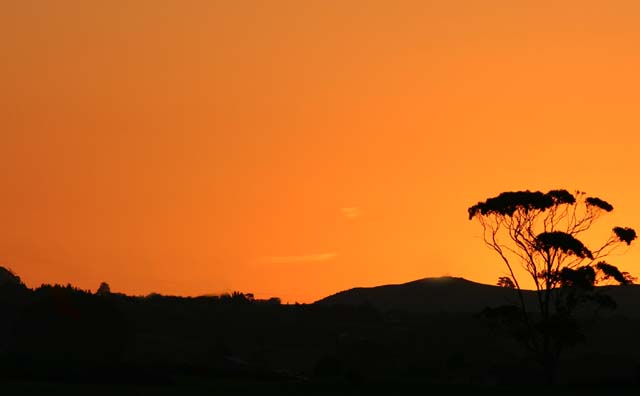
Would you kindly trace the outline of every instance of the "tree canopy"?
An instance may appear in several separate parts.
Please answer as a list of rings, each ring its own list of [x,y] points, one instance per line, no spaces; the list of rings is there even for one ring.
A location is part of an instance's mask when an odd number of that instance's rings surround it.
[[[613,211],[613,206],[601,198],[589,196],[579,191],[573,194],[565,190],[557,189],[545,193],[538,191],[527,191],[504,192],[496,196],[477,203],[468,209],[469,219],[477,219],[483,227],[485,243],[499,254],[509,269],[509,277],[516,288],[520,288],[513,266],[518,261],[533,279],[537,289],[552,289],[560,285],[560,273],[563,268],[574,269],[582,265],[587,265],[604,274],[602,268],[595,265],[597,260],[609,255],[621,245],[630,245],[637,237],[635,230],[628,227],[613,227],[611,237],[594,250],[590,249],[577,237],[589,229],[602,214]],[[622,277],[605,276],[601,278],[617,280]]]

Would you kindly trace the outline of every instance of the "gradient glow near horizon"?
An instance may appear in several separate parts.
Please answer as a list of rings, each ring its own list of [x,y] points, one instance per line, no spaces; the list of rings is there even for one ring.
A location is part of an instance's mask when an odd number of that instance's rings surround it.
[[[0,264],[13,269],[31,287],[46,283],[69,283],[92,291],[104,280],[116,291],[140,295],[150,293],[196,295],[240,290],[261,297],[279,296],[286,302],[308,302],[350,287],[398,283],[431,276],[451,275],[491,284],[506,271],[497,257],[482,244],[480,225],[467,219],[467,207],[505,190],[579,189],[612,202],[616,209],[595,225],[595,234],[605,237],[613,224],[640,228],[640,189],[637,176],[640,147],[640,29],[640,3],[633,1],[165,1],[15,1],[0,4],[0,221]],[[609,258],[624,270],[640,276],[640,252],[632,247],[624,256]]]

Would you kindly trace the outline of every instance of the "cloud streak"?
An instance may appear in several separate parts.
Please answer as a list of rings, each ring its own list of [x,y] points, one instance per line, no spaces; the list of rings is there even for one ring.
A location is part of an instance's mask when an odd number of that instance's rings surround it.
[[[344,217],[351,219],[361,216],[361,211],[359,207],[344,207],[340,209]]]
[[[328,253],[312,254],[308,255],[292,256],[276,256],[264,257],[260,259],[260,263],[273,264],[303,263],[306,262],[322,262],[330,260],[336,257],[337,253],[329,252]]]

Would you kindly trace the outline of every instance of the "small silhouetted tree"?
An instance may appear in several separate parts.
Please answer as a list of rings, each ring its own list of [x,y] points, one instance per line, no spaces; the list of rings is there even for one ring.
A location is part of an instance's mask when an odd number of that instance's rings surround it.
[[[97,295],[106,296],[111,294],[111,290],[109,284],[105,282],[102,282],[96,292]]]
[[[562,350],[577,343],[583,338],[574,313],[579,306],[590,301],[601,307],[615,307],[615,302],[609,297],[597,292],[594,286],[599,282],[612,281],[621,284],[631,284],[635,278],[602,260],[621,246],[630,245],[636,238],[636,232],[632,228],[615,227],[607,240],[595,249],[590,249],[578,238],[585,232],[604,214],[613,210],[613,206],[600,198],[587,196],[583,191],[572,194],[565,190],[553,190],[546,193],[526,191],[505,192],[472,206],[468,209],[469,219],[478,221],[483,229],[483,238],[486,245],[498,254],[506,266],[508,274],[499,278],[498,286],[513,288],[518,296],[519,304],[513,309],[492,310],[490,314],[499,316],[512,327],[513,333],[538,359],[544,369],[547,382],[554,382],[558,360]],[[522,280],[516,274],[518,265],[524,269],[525,276],[532,280],[537,292],[537,302],[534,308],[527,306],[521,288]]]

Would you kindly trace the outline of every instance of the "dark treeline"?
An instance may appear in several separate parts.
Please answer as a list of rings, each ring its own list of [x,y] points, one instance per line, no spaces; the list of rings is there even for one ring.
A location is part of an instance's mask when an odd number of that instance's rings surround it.
[[[278,299],[254,300],[250,294],[234,293],[230,295],[199,297],[176,297],[153,294],[142,298],[110,292],[106,286],[93,293],[68,286],[45,285],[33,290],[18,282],[0,283],[0,311],[2,315],[0,330],[0,378],[4,380],[122,384],[171,384],[198,381],[234,380],[363,383],[368,381],[393,380],[421,381],[436,384],[480,384],[536,382],[535,367],[515,342],[489,321],[477,314],[451,313],[414,313],[398,311],[380,311],[367,304],[356,306],[282,305]],[[635,349],[623,349],[621,345],[634,343],[640,324],[637,320],[613,315],[608,318],[605,326],[592,325],[590,339],[607,341],[581,346],[564,360],[561,380],[570,383],[637,383],[640,366]]]

